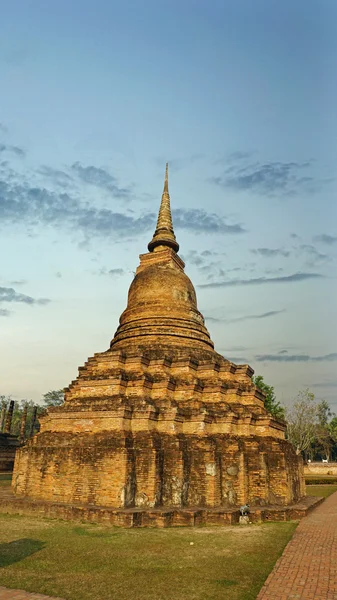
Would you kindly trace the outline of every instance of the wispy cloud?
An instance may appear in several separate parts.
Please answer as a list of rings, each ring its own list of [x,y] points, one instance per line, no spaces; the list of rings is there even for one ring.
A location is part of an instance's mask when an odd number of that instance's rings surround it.
[[[224,217],[221,216],[214,213],[208,213],[201,209],[177,209],[172,212],[174,223],[174,227],[177,229],[191,230],[195,232],[215,233],[236,234],[246,232],[240,223],[231,224],[227,223]]]
[[[294,194],[300,189],[310,191],[313,187],[315,181],[312,176],[304,174],[306,169],[310,166],[309,162],[300,163],[296,162],[269,162],[263,163],[259,162],[242,164],[242,156],[238,160],[234,160],[227,168],[222,175],[213,178],[212,181],[216,184],[220,186],[240,191],[252,191],[262,195],[268,196],[277,194],[288,195]]]
[[[58,193],[42,187],[32,187],[24,182],[14,182],[10,181],[0,181],[0,221],[4,223],[22,223],[34,225],[44,225],[63,226],[68,229],[75,229],[87,235],[100,235],[131,236],[155,226],[155,215],[151,213],[138,217],[120,212],[114,212],[110,209],[100,208],[81,202],[73,195],[66,193]]]
[[[233,167],[233,163],[236,164],[242,162],[247,162],[247,160],[252,158],[256,151],[234,151],[228,154],[219,156],[213,161],[214,166],[220,164],[224,166],[228,169],[229,165]]]
[[[331,258],[326,254],[324,254],[318,251],[313,245],[309,244],[303,244],[299,246],[299,251],[306,255],[306,261],[305,263],[306,267],[311,268],[326,262]]]
[[[261,248],[257,248],[255,249],[251,249],[251,252],[257,255],[264,257],[271,258],[280,256],[287,257],[290,255],[290,251],[289,251],[282,249]]]
[[[323,278],[323,275],[316,273],[296,273],[287,276],[273,277],[271,278],[263,277],[247,279],[237,279],[224,281],[212,282],[204,284],[201,284],[197,287],[204,288],[212,288],[231,287],[253,285],[260,285],[278,283],[287,283],[298,282],[312,279]]]
[[[89,166],[82,166],[79,162],[75,162],[71,168],[78,178],[85,183],[102,189],[111,193],[115,198],[130,199],[131,192],[129,188],[124,188],[120,187],[118,180],[105,169],[96,167],[91,165]]]
[[[326,355],[318,356],[312,356],[305,354],[300,354],[294,355],[288,354],[281,354],[269,354],[259,355],[255,356],[255,360],[259,362],[329,362],[337,360],[337,353],[331,353]]]
[[[45,165],[43,165],[39,168],[38,173],[44,177],[50,180],[55,184],[61,187],[67,187],[73,183],[73,179],[65,170],[55,169]]]
[[[285,308],[281,310],[276,310],[265,312],[265,313],[249,315],[245,315],[237,317],[229,318],[218,318],[210,316],[205,316],[206,321],[229,323],[233,323],[245,321],[250,320],[256,320],[268,318],[279,314],[285,312]]]
[[[82,202],[74,193],[63,191],[59,192],[39,186],[32,186],[19,176],[15,179],[11,174],[6,178],[0,179],[0,223],[23,223],[35,226],[42,225],[49,225],[79,231],[87,237],[96,235],[111,236],[112,238],[133,237],[155,227],[156,219],[156,213],[148,213],[138,216],[129,211],[121,212],[115,212],[108,208],[99,208],[92,204]],[[236,234],[244,231],[240,224],[228,224],[223,217],[197,209],[185,209],[181,208],[174,212],[174,225],[176,229],[183,229],[198,233],[202,232],[211,233],[225,233]]]
[[[194,250],[190,250],[187,254],[181,255],[182,259],[183,259],[187,266],[191,264],[196,266],[200,274],[207,277],[207,281],[208,280],[221,277],[225,277],[225,272],[223,268],[223,258],[226,254],[222,252],[208,251],[208,250],[201,252]]]
[[[210,316],[206,315],[204,317],[206,321],[217,323],[220,323],[225,321],[224,319]]]
[[[223,159],[227,162],[238,161],[245,160],[252,157],[254,155],[254,151],[235,151],[231,153],[230,153],[226,159]]]
[[[226,358],[235,364],[249,364],[250,361],[251,360],[246,357],[236,356],[228,355],[224,357]]]
[[[114,278],[117,277],[124,275],[125,271],[123,270],[125,269],[119,268],[108,269],[104,267],[100,269],[96,273],[103,276],[109,276]]]
[[[44,305],[50,302],[50,300],[45,298],[37,299],[30,296],[20,293],[16,292],[14,288],[0,287],[0,303],[22,303],[30,305]]]
[[[11,286],[23,285],[27,283],[27,280],[22,279],[20,280],[14,280],[9,282]]]
[[[242,351],[246,352],[250,348],[240,345],[236,346],[232,346],[228,348],[223,349],[220,349],[220,352],[226,352],[224,353],[234,352],[238,352]]]
[[[205,257],[200,254],[195,250],[190,250],[187,254],[181,255],[183,254],[180,255],[182,259],[183,259],[185,263],[192,264],[198,267],[204,265],[205,263]]]
[[[0,318],[1,316],[6,317],[10,316],[11,313],[12,312],[6,309],[0,309]]]
[[[337,243],[337,236],[333,236],[326,234],[323,233],[314,237],[314,241],[329,245],[332,245]]]
[[[288,258],[290,255],[305,256],[305,261],[304,266],[311,268],[321,264],[329,260],[329,256],[318,251],[316,247],[312,244],[302,244],[293,247],[291,251],[283,248],[272,248],[262,247],[249,250],[254,254],[264,258],[277,258],[281,257]],[[291,237],[295,237],[293,233]]]
[[[260,314],[256,314],[243,316],[230,319],[227,320],[227,322],[232,323],[243,321],[252,320],[256,320],[268,318],[282,313],[285,312],[285,308],[281,310],[276,310],[270,311]]]
[[[21,148],[17,146],[9,145],[0,143],[0,153],[11,153],[20,158],[24,158],[26,156],[26,152]]]
[[[0,131],[2,134],[6,134],[8,133],[8,129],[4,124],[0,122]]]

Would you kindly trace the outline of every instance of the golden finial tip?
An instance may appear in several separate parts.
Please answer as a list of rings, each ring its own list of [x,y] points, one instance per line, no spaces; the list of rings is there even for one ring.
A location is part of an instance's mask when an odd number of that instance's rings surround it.
[[[165,177],[164,184],[164,191],[168,192],[168,163],[166,163]]]

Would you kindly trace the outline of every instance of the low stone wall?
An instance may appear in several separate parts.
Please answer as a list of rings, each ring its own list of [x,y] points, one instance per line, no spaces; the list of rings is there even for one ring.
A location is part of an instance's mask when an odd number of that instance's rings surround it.
[[[337,462],[326,463],[318,462],[308,463],[308,464],[304,466],[304,475],[318,475],[322,476],[331,475],[337,475]]]

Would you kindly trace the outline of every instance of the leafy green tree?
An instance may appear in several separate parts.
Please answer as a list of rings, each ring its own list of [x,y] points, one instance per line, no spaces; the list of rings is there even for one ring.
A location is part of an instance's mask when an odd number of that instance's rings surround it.
[[[331,437],[332,437],[333,441],[337,443],[337,416],[334,416],[330,422],[329,425],[329,429]]]
[[[334,441],[331,435],[331,430],[329,426],[329,422],[333,414],[327,401],[323,400],[317,404],[317,421],[318,419],[316,434],[316,439],[314,445],[317,454],[324,455],[326,459],[330,460],[331,456],[331,452],[334,445]]]
[[[271,415],[277,419],[285,419],[285,410],[277,399],[275,394],[274,387],[269,385],[264,382],[263,376],[257,375],[258,376],[253,376],[252,381],[260,390],[266,394],[264,405],[266,409]]]
[[[333,415],[333,414],[327,401],[323,400],[317,404],[317,412],[318,422],[320,426],[324,427],[328,427],[328,424],[330,419]]]
[[[43,400],[45,404],[47,407],[56,406],[60,406],[64,401],[64,391],[65,390],[62,389],[58,390],[52,390],[48,392],[43,395]]]

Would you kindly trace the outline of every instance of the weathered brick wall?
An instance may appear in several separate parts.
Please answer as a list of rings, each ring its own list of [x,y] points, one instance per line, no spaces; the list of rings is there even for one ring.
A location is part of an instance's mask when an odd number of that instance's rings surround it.
[[[22,449],[16,462],[13,483],[16,494],[50,501],[118,507],[145,507],[166,506],[207,507],[230,506],[247,502],[253,504],[288,504],[298,500],[303,494],[298,473],[299,468],[296,455],[289,455],[288,443],[268,438],[233,438],[225,435],[203,436],[179,434],[174,436],[147,432],[138,432],[134,434],[105,435],[75,434],[40,434]]]

